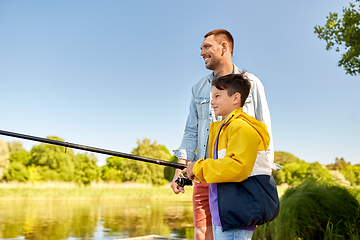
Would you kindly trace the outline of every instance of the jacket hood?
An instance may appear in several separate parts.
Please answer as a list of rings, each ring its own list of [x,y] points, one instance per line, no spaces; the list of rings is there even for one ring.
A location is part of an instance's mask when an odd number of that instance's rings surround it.
[[[228,125],[232,122],[238,119],[245,121],[252,127],[257,131],[262,140],[262,144],[259,145],[259,147],[258,151],[265,151],[268,149],[270,142],[270,138],[269,133],[268,133],[266,124],[257,120],[257,119],[243,112],[243,109],[240,107],[229,114],[228,118],[225,120],[224,127]]]

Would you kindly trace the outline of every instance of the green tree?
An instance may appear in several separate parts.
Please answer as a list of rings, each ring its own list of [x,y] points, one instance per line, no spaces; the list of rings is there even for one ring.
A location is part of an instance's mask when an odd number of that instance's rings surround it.
[[[43,180],[71,181],[73,181],[75,174],[75,166],[74,159],[75,157],[72,149],[68,149],[65,153],[65,147],[42,143],[39,145],[32,148],[31,152],[31,159],[27,165],[33,165],[42,167],[38,171],[41,176],[42,181]],[[52,139],[58,141],[63,141],[62,139],[51,135],[48,139]]]
[[[22,143],[17,141],[12,141],[14,142],[9,142],[8,145],[8,149],[9,147],[10,154],[20,151],[25,150],[22,145]]]
[[[74,181],[78,183],[88,184],[92,182],[92,181],[96,181],[100,179],[101,175],[101,169],[97,164],[97,159],[94,153],[87,154],[89,153],[82,154],[78,153],[79,154],[76,154],[74,159],[75,161],[75,172]]]
[[[317,162],[310,164],[307,170],[306,178],[309,179],[311,178],[317,180],[317,181],[330,182],[332,181],[332,176],[329,171],[326,167]]]
[[[277,184],[286,183],[292,185],[299,185],[307,179],[313,179],[319,181],[328,182],[332,182],[332,176],[328,168],[324,166],[317,162],[313,163],[308,163],[303,161],[291,154],[286,152],[275,152],[275,161],[284,167],[279,171],[274,171],[273,173],[275,180]],[[338,165],[342,166],[343,160],[338,160]]]
[[[294,156],[294,155],[287,152],[278,151],[274,153],[274,162],[283,166],[286,164],[293,163],[300,163],[301,161],[300,159]],[[284,169],[277,171],[273,170],[272,173],[277,184],[279,184],[284,183],[289,181],[291,177],[291,174],[285,173]]]
[[[6,142],[1,139],[0,140],[0,180],[2,179],[4,174],[7,172],[6,167],[9,163],[9,159],[10,154],[9,150],[8,145]]]
[[[131,161],[123,158],[112,156],[110,158],[109,156],[106,160],[107,164],[102,167],[102,179],[106,181],[122,182],[123,180],[123,172],[122,170],[126,161]]]
[[[164,178],[164,167],[156,164],[148,163],[134,160],[112,156],[112,157],[107,158],[107,164],[102,167],[102,179],[106,181],[115,181],[119,182],[128,181],[132,181],[144,183],[150,183],[159,185],[165,183],[166,181]],[[138,147],[134,148],[132,152],[133,155],[142,156],[150,158],[164,160],[168,161],[171,157],[170,152],[162,145],[157,144],[155,140],[152,144],[150,139],[145,138],[142,142],[138,141]]]
[[[330,13],[328,17],[327,16],[327,21],[324,27],[319,26],[315,26],[315,33],[317,33],[319,38],[325,40],[327,44],[326,47],[327,50],[331,49],[335,44],[337,45],[336,50],[337,52],[341,51],[339,45],[344,47],[346,52],[342,54],[342,57],[337,66],[343,66],[347,74],[355,75],[360,74],[360,5],[356,6],[355,4],[350,3],[350,7],[343,7],[343,17],[339,18],[337,13]],[[360,2],[360,0],[356,0],[356,2]]]
[[[171,182],[174,176],[175,172],[175,168],[171,167],[165,167],[164,172],[164,177],[166,180]],[[178,162],[178,159],[175,155],[171,157],[169,161],[172,162]]]
[[[26,166],[29,162],[31,159],[31,154],[28,152],[23,148],[16,144],[14,145],[9,144],[10,152],[12,152],[9,158],[9,164],[7,167],[7,172],[4,176],[4,179],[8,181],[12,181],[16,180],[17,181],[24,182],[30,180],[30,176],[27,170]]]
[[[29,174],[24,164],[23,164],[19,162],[10,162],[10,163],[7,167],[7,172],[5,173],[3,178],[8,181],[15,181],[24,182],[29,180]]]
[[[165,146],[157,144],[155,140],[152,144],[150,139],[144,138],[143,142],[137,141],[138,147],[132,150],[132,154],[156,159],[164,160],[168,161],[171,157],[171,155]],[[137,162],[138,169],[140,174],[137,177],[137,181],[144,182],[150,182],[154,184],[164,184],[164,166],[160,166],[155,164]]]

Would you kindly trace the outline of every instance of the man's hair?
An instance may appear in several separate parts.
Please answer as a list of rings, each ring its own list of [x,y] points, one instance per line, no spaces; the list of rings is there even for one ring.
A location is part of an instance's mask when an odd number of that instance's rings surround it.
[[[225,41],[228,43],[231,54],[232,56],[233,52],[234,44],[234,40],[231,34],[227,30],[223,29],[216,29],[214,30],[209,32],[203,37],[205,38],[210,37],[208,36],[214,35],[214,40],[220,44],[222,42],[220,41]]]
[[[227,90],[228,95],[231,96],[237,92],[241,94],[241,105],[239,106],[243,107],[245,102],[249,94],[251,87],[250,81],[246,75],[246,71],[243,71],[239,74],[230,74],[217,77],[216,75],[212,81],[212,86],[215,86],[217,89],[222,90]]]

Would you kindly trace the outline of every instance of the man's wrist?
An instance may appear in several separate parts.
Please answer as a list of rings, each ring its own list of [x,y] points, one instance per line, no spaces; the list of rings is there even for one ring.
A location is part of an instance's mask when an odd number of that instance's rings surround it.
[[[192,162],[186,159],[180,159],[179,158],[178,163],[185,164],[189,164],[187,163]]]

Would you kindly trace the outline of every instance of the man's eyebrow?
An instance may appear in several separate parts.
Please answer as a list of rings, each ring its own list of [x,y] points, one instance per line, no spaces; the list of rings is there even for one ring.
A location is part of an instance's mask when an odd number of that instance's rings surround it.
[[[201,45],[200,49],[202,49],[203,47],[207,47],[212,45],[208,43],[204,43],[206,44]]]

